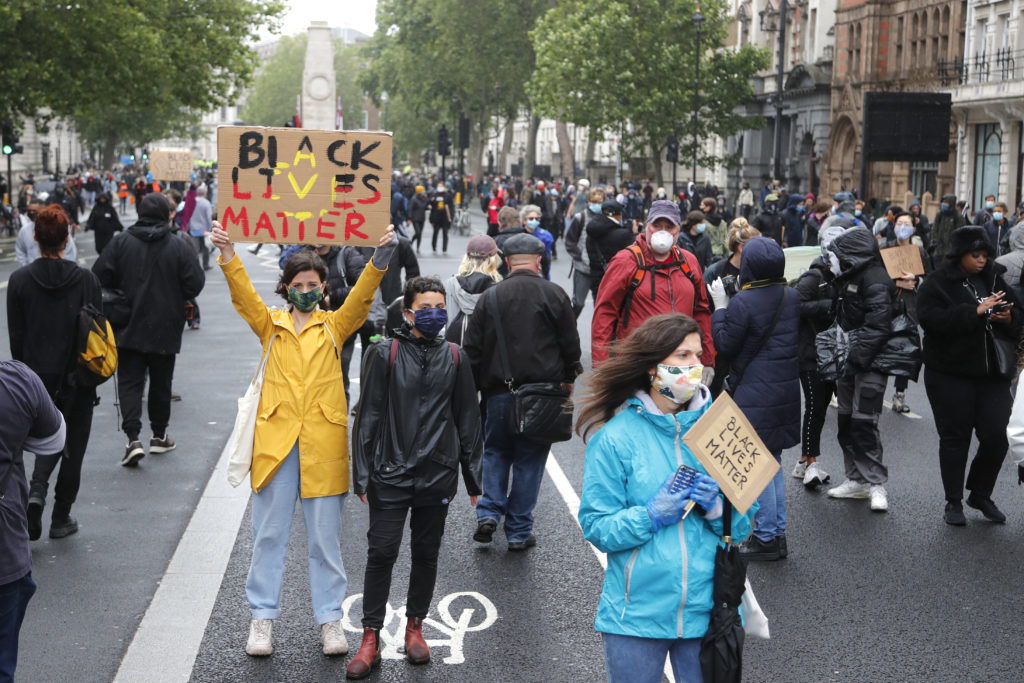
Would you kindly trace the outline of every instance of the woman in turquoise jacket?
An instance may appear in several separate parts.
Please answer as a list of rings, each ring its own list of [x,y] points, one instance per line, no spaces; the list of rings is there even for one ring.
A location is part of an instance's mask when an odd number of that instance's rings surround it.
[[[708,628],[711,609],[715,551],[723,534],[722,522],[723,500],[718,487],[681,439],[711,404],[710,390],[700,384],[702,335],[695,320],[679,313],[650,317],[616,348],[614,355],[593,373],[589,394],[585,400],[576,429],[585,439],[594,428],[600,428],[587,445],[582,496],[578,517],[586,539],[607,555],[608,564],[594,628],[602,634],[609,683],[661,681],[666,654],[670,657],[676,681],[702,681],[699,660],[700,642]],[[756,503],[745,515],[733,514],[732,535],[737,543],[749,534]],[[670,485],[681,464],[701,472],[692,485],[672,493]],[[695,503],[691,514],[683,515],[689,502]]]

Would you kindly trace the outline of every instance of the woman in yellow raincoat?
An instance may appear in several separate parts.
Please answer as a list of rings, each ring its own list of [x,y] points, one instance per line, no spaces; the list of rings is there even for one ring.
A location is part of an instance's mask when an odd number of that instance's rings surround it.
[[[324,654],[345,655],[349,649],[340,623],[347,582],[340,552],[341,514],[349,483],[347,408],[340,368],[340,344],[363,325],[394,248],[392,225],[388,227],[370,261],[342,306],[332,313],[320,307],[328,271],[319,256],[308,250],[299,251],[286,264],[276,292],[290,303],[286,309],[271,309],[259,297],[221,224],[215,222],[211,239],[221,252],[218,262],[228,282],[233,305],[260,340],[264,353],[270,348],[256,425],[251,473],[252,489],[253,557],[245,588],[252,616],[246,650],[251,656],[272,654],[272,621],[280,615],[280,598],[287,547],[296,498],[300,496],[308,540],[309,569],[314,615],[320,628]]]

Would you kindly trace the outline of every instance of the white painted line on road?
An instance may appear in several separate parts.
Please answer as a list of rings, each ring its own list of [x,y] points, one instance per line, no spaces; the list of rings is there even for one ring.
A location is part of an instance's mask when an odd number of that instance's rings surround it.
[[[250,495],[250,488],[245,484],[233,489],[228,482],[226,474],[228,459],[225,453],[218,462],[144,617],[122,661],[114,681],[120,683],[163,681],[185,682],[189,679],[229,561]]]
[[[579,527],[578,515],[580,504],[580,499],[565,474],[552,451],[550,451],[545,468],[546,472],[558,491],[566,505],[573,519]],[[607,570],[607,559],[606,554],[599,550],[588,541],[586,541],[598,560],[603,570]],[[670,683],[676,683],[670,661],[666,656],[666,662],[664,668],[664,673]]]

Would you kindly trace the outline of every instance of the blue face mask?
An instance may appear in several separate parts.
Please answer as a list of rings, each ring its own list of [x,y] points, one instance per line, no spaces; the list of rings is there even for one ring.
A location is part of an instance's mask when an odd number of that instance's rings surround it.
[[[902,241],[907,240],[914,234],[914,227],[911,225],[896,225],[894,229],[897,239]]]
[[[303,292],[293,287],[289,287],[288,292],[288,300],[299,311],[308,313],[314,310],[322,297],[322,286],[307,292]]]
[[[414,327],[427,338],[431,338],[436,337],[447,323],[448,319],[446,309],[442,308],[427,308],[414,311]]]
[[[985,205],[986,209],[991,210],[993,209],[995,205],[993,201],[987,201]]]
[[[706,229],[706,225],[705,223],[701,223],[696,226],[696,231],[699,235],[700,234],[704,233]]]
[[[858,217],[862,216],[862,210],[858,209],[856,209],[854,213],[855,216]]]
[[[941,206],[941,210],[944,211],[948,211],[950,207],[948,203],[942,201]]]
[[[536,219],[530,219],[526,221],[526,227],[530,229],[530,230],[534,230],[540,226],[540,221]]]
[[[992,214],[994,221],[998,222],[1003,220],[1003,213],[999,211],[994,211]]]
[[[601,212],[601,204],[597,203],[590,203],[589,205],[589,209],[591,212],[596,214]]]

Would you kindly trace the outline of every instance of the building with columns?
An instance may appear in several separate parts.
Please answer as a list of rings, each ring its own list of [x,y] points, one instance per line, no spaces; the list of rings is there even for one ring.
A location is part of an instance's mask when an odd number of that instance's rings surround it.
[[[830,195],[843,189],[857,189],[862,197],[903,203],[909,195],[921,197],[925,213],[934,213],[942,194],[953,192],[956,161],[959,148],[954,135],[950,140],[950,156],[948,162],[874,162],[869,167],[867,188],[860,188],[864,93],[868,91],[912,92],[933,92],[943,90],[944,84],[936,65],[962,60],[967,2],[931,0],[838,0],[835,27],[835,54],[832,86],[830,142],[823,159],[821,193]]]
[[[831,88],[836,0],[791,0],[787,5],[786,38],[784,59],[783,104],[782,117],[776,121],[777,74],[780,56],[778,46],[781,0],[733,0],[732,43],[738,47],[749,45],[764,47],[771,52],[770,67],[754,77],[755,97],[740,110],[745,116],[762,116],[767,123],[761,130],[749,130],[727,140],[729,153],[739,156],[739,167],[729,170],[729,187],[734,193],[744,180],[756,188],[774,177],[774,142],[776,127],[781,125],[781,182],[792,192],[819,192],[822,156],[828,145],[831,121]]]
[[[1013,207],[1021,203],[1024,174],[1024,139],[1022,133],[1024,114],[1024,0],[971,0],[967,3],[964,59],[938,63],[938,75],[949,84],[960,152],[956,158],[955,178],[957,196],[968,200],[974,209],[981,208],[985,195],[993,194]]]

